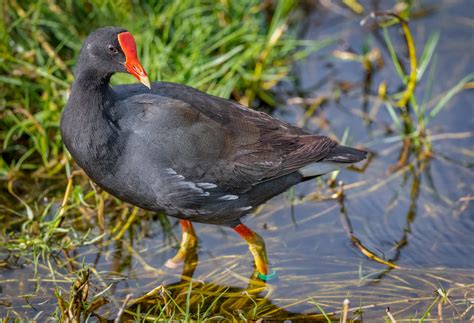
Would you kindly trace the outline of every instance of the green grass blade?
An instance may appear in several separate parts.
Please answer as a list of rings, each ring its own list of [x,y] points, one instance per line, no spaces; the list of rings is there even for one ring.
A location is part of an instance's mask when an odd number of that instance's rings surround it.
[[[419,60],[417,75],[417,80],[420,80],[423,76],[427,68],[433,57],[436,48],[440,38],[440,32],[436,32],[431,34],[425,45],[423,52]]]
[[[465,77],[460,81],[453,87],[448,91],[446,92],[435,106],[430,112],[427,118],[426,123],[427,124],[444,108],[446,104],[452,97],[458,93],[463,90],[466,84],[473,81],[474,79],[474,73],[471,73]]]

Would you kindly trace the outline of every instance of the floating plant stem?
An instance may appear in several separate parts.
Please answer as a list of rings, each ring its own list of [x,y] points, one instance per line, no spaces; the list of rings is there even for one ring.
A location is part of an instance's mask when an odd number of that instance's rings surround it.
[[[342,191],[339,195],[340,211],[340,217],[343,227],[351,241],[361,252],[364,255],[368,258],[380,263],[389,267],[394,268],[400,269],[401,267],[389,261],[384,260],[371,251],[357,238],[353,232],[352,226],[346,211],[344,203],[344,194]]]

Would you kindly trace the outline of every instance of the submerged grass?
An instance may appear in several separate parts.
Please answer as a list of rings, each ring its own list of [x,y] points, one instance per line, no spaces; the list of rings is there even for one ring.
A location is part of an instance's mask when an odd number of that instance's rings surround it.
[[[332,55],[341,60],[361,62],[366,74],[364,89],[364,109],[367,105],[373,75],[385,66],[385,58],[381,51],[385,48],[389,52],[388,58],[394,70],[402,82],[401,86],[393,86],[393,80],[385,80],[379,83],[377,97],[384,104],[393,123],[390,131],[398,134],[397,140],[403,141],[403,147],[400,154],[398,163],[392,167],[390,171],[396,171],[414,160],[428,158],[433,156],[430,131],[428,127],[431,121],[446,107],[448,102],[457,94],[474,86],[474,73],[469,73],[444,93],[434,97],[432,92],[433,80],[437,67],[437,59],[436,50],[440,37],[440,32],[436,31],[430,34],[418,58],[417,51],[420,44],[415,44],[408,18],[413,6],[413,2],[407,2],[402,5],[403,10],[397,13],[391,11],[379,12],[373,12],[361,20],[361,25],[369,25],[375,23],[378,29],[382,30],[384,43],[380,45],[381,49],[372,44],[372,48],[365,48],[362,54],[346,51],[335,50]],[[391,35],[398,31],[404,38],[404,44],[394,44]],[[364,111],[364,118],[371,123],[375,120],[375,116]],[[421,91],[417,91],[417,85],[423,82],[427,84]],[[389,81],[395,90],[389,90],[387,85]],[[405,56],[399,53],[406,53]],[[413,160],[409,156],[414,156]]]
[[[76,55],[88,33],[100,26],[120,25],[129,29],[137,39],[141,61],[152,79],[185,83],[215,95],[234,99],[251,107],[273,107],[277,102],[272,87],[283,80],[287,80],[293,63],[330,44],[332,38],[316,42],[299,40],[291,27],[304,16],[298,1],[158,1],[154,2],[45,0],[28,2],[9,0],[1,3],[0,54],[0,182],[0,220],[4,224],[0,229],[0,271],[27,270],[26,278],[9,275],[0,279],[0,291],[13,297],[0,300],[0,316],[25,320],[50,318],[62,321],[105,319],[144,321],[176,320],[219,321],[224,320],[247,321],[262,319],[333,321],[361,321],[365,312],[374,311],[388,321],[403,317],[410,321],[423,321],[432,317],[436,304],[438,317],[443,317],[443,308],[454,308],[449,318],[465,319],[472,308],[468,303],[472,286],[462,272],[409,272],[402,276],[392,275],[387,287],[364,290],[360,298],[351,299],[348,289],[364,284],[377,284],[390,269],[363,268],[358,272],[321,275],[320,281],[307,281],[303,285],[318,293],[318,298],[293,299],[291,279],[303,279],[288,273],[288,280],[278,287],[292,295],[279,294],[273,303],[274,288],[234,271],[240,260],[228,257],[228,270],[221,275],[209,261],[202,266],[208,273],[192,278],[198,259],[193,259],[183,269],[182,275],[166,272],[149,261],[153,257],[162,257],[177,240],[173,233],[173,225],[165,215],[148,213],[124,204],[96,188],[76,167],[62,145],[58,129],[59,115],[67,99]],[[378,98],[387,108],[398,136],[404,143],[396,170],[413,177],[406,229],[409,233],[420,188],[420,175],[427,167],[420,155],[432,153],[428,126],[456,93],[473,86],[474,74],[469,74],[445,93],[434,104],[430,86],[433,82],[439,33],[433,33],[428,39],[418,60],[409,22],[398,18],[380,22],[390,59],[403,85],[390,93],[385,81],[380,85]],[[374,46],[359,55],[343,51],[333,52],[334,57],[360,62],[368,76],[383,66],[382,50]],[[399,255],[387,260],[368,249],[353,233],[342,203],[341,217],[346,219],[350,239],[366,256],[395,269]],[[409,67],[402,66],[401,51],[391,39],[389,29],[400,28],[401,21],[409,54]],[[332,97],[315,99],[305,112],[305,122]],[[358,14],[364,14],[364,7],[357,1],[343,1],[345,7]],[[421,99],[418,94],[417,86],[428,73],[428,85]],[[420,284],[427,290],[438,290],[434,295],[419,294],[413,284]],[[449,281],[451,289],[446,291],[435,285],[432,280]],[[116,75],[113,83],[133,82],[129,75]],[[164,240],[150,245],[141,243],[154,234]],[[343,196],[333,192],[336,188],[329,188],[330,198],[343,203]],[[321,265],[330,268],[340,266],[340,260],[326,262]],[[395,249],[400,250],[407,242],[406,231]],[[379,309],[407,303],[396,311]],[[342,300],[347,296],[353,304],[343,308]],[[350,129],[345,129],[342,142],[349,140]],[[375,192],[385,180],[363,193]],[[122,268],[129,268],[130,277],[123,277]],[[338,173],[333,173],[329,182],[336,183]],[[103,256],[110,266],[103,266],[99,260]],[[422,313],[410,310],[415,307],[427,309]],[[302,313],[297,307],[302,305],[310,306]],[[17,295],[10,286],[21,286]],[[29,298],[41,300],[34,305],[29,303]],[[406,19],[410,17],[408,10],[400,13]],[[410,154],[416,155],[415,162],[409,160]],[[56,292],[52,302],[51,289]]]
[[[441,95],[442,99],[428,111],[426,104],[430,99],[433,73],[437,64],[432,62],[440,36],[439,32],[432,33],[427,40],[419,60],[416,54],[416,48],[408,22],[398,15],[391,13],[376,13],[375,16],[387,16],[392,17],[400,23],[405,39],[409,60],[409,72],[405,72],[395,49],[386,25],[392,25],[393,21],[384,22],[383,34],[394,68],[407,88],[401,93],[395,93],[388,95],[383,84],[379,92],[394,123],[404,141],[404,147],[398,165],[392,169],[396,170],[408,163],[408,153],[412,150],[417,158],[424,158],[432,153],[430,137],[427,127],[432,119],[441,112],[451,98],[457,93],[472,86],[474,79],[474,73],[469,74],[445,93]],[[415,92],[417,84],[421,82],[431,64],[430,78],[423,98],[420,100]],[[395,99],[399,100],[394,103]]]

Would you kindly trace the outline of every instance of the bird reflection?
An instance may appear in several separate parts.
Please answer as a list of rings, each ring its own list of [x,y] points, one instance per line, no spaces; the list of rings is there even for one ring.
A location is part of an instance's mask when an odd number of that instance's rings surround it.
[[[326,321],[322,314],[312,312],[303,314],[289,311],[274,304],[264,295],[264,291],[268,289],[272,290],[271,282],[265,282],[258,278],[258,269],[254,270],[248,280],[247,286],[244,288],[214,283],[207,283],[192,279],[198,263],[197,243],[187,249],[181,265],[181,274],[178,281],[170,284],[164,282],[143,295],[130,301],[125,312],[137,313],[138,308],[143,313],[150,315],[157,315],[163,312],[166,317],[171,317],[177,313],[177,307],[183,307],[190,306],[190,313],[208,312],[209,319],[214,315],[235,321],[241,321],[244,317],[248,317],[249,313],[253,313],[251,319],[260,319],[265,317],[265,313],[271,314],[270,318],[301,320],[315,322]],[[134,319],[133,314],[128,317],[124,316],[125,319]],[[254,312],[257,307],[262,315]]]

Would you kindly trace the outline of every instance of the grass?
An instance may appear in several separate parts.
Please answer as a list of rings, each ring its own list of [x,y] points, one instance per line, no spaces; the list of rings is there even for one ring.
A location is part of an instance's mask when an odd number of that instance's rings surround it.
[[[58,129],[59,116],[67,98],[77,54],[83,39],[95,28],[106,25],[120,25],[128,28],[136,37],[141,60],[151,79],[184,83],[216,95],[233,99],[251,107],[268,110],[281,103],[273,87],[293,79],[292,68],[294,63],[333,43],[336,35],[317,41],[298,40],[297,28],[305,13],[297,1],[158,1],[154,2],[49,0],[22,2],[12,0],[1,3],[3,18],[0,22],[0,182],[0,219],[4,224],[0,230],[0,269],[7,276],[0,278],[0,292],[12,299],[0,301],[0,317],[23,320],[51,318],[64,321],[125,318],[137,321],[184,320],[205,320],[311,319],[335,323],[347,315],[349,321],[359,321],[364,317],[424,321],[455,308],[457,313],[445,317],[467,317],[469,309],[465,294],[472,288],[465,273],[453,271],[397,272],[363,265],[355,272],[322,274],[317,281],[301,281],[302,277],[289,272],[282,282],[266,286],[241,274],[242,261],[237,258],[215,258],[225,264],[226,272],[220,273],[210,261],[200,263],[201,272],[192,279],[197,260],[184,268],[181,275],[164,271],[158,264],[177,242],[174,223],[163,214],[151,214],[125,204],[98,189],[79,171],[63,147]],[[355,235],[344,204],[344,192],[360,184],[365,190],[360,196],[374,192],[400,174],[403,178],[400,190],[391,201],[395,205],[406,191],[409,196],[406,231],[393,249],[400,250],[406,245],[421,189],[421,174],[428,173],[430,157],[435,156],[430,125],[443,112],[451,98],[462,91],[473,87],[474,75],[468,74],[443,93],[432,93],[441,34],[434,31],[422,46],[413,40],[411,22],[407,22],[415,8],[408,1],[399,18],[380,14],[377,18],[383,42],[368,42],[358,53],[342,50],[332,51],[332,60],[354,61],[361,64],[367,83],[361,87],[366,107],[382,104],[391,118],[388,133],[378,142],[403,143],[393,175],[371,187],[359,182],[343,186],[343,195],[334,192],[341,186],[321,184],[323,192],[340,203],[340,209],[348,224],[348,236],[366,256],[381,263],[397,262],[399,258],[388,259]],[[305,124],[342,96],[353,94],[341,85],[307,103],[302,98]],[[383,68],[387,60],[399,80],[384,79],[373,94],[373,75]],[[369,12],[357,1],[343,1],[342,8],[362,17]],[[295,298],[293,285],[311,288],[311,297]],[[362,111],[363,120],[377,123],[381,115]],[[295,207],[311,201],[312,195],[299,199],[291,190]],[[341,260],[329,261],[321,259],[322,268],[338,268]],[[352,130],[345,127],[341,142],[352,144]],[[115,75],[113,83],[135,82],[131,76]],[[351,296],[349,290],[364,283],[363,296]],[[394,41],[393,32],[403,31],[405,43]],[[449,291],[434,285],[433,279],[450,285]],[[342,300],[347,297],[353,303],[343,310]],[[336,184],[338,173],[332,173],[328,182]],[[377,289],[376,285],[385,276],[385,286]],[[297,270],[291,262],[281,266]],[[15,286],[25,286],[19,291],[14,290]],[[413,185],[406,189],[410,177]],[[25,271],[24,277],[14,273]]]
[[[1,59],[2,67],[1,100],[6,108],[2,110],[1,127],[2,157],[0,161],[0,177],[7,183],[8,191],[24,209],[23,229],[40,224],[40,241],[27,235],[12,244],[28,247],[41,245],[49,251],[48,240],[54,233],[63,234],[66,229],[58,228],[61,218],[53,200],[42,207],[36,202],[43,196],[30,196],[22,185],[40,185],[43,179],[60,179],[63,186],[56,187],[56,192],[49,192],[48,196],[58,196],[65,186],[64,179],[71,174],[70,158],[63,148],[58,129],[59,114],[66,102],[69,86],[73,79],[73,65],[82,41],[89,32],[100,26],[120,24],[127,27],[136,36],[142,62],[153,80],[164,80],[185,83],[221,97],[232,97],[251,106],[275,103],[269,88],[287,76],[292,63],[330,42],[306,42],[295,39],[287,29],[292,20],[297,16],[292,9],[296,6],[296,1],[284,1],[275,6],[261,4],[257,1],[211,3],[203,1],[196,5],[194,1],[180,1],[173,3],[141,4],[133,5],[127,2],[116,5],[112,2],[67,2],[65,6],[53,1],[36,1],[24,6],[12,0],[4,7],[6,25]],[[90,197],[96,210],[104,199],[93,190],[84,191],[80,185],[73,187],[69,211],[81,206],[91,207]],[[132,81],[131,76],[117,75],[113,81],[119,83]],[[1,201],[6,205],[12,205],[7,201]],[[40,187],[36,192],[45,192]],[[137,21],[134,17],[144,17]],[[9,211],[22,212],[17,209]]]
[[[260,5],[258,1],[250,1],[233,3],[219,2],[215,6],[203,0],[198,6],[191,1],[180,1],[173,3],[160,2],[155,5],[132,5],[126,2],[116,6],[109,2],[86,3],[70,2],[61,7],[55,2],[32,2],[25,8],[13,1],[4,9],[6,22],[2,56],[2,102],[9,108],[3,111],[2,128],[9,129],[2,134],[4,152],[0,174],[5,177],[13,176],[15,172],[33,170],[50,176],[59,172],[65,164],[61,142],[57,129],[59,114],[65,103],[70,84],[73,79],[73,64],[81,43],[87,34],[99,26],[119,24],[129,27],[130,31],[136,36],[142,62],[153,80],[163,80],[185,83],[221,97],[232,97],[251,106],[275,103],[268,89],[287,76],[292,62],[323,46],[329,42],[305,42],[294,39],[286,30],[291,21],[290,13],[296,2],[286,1],[273,8]],[[131,76],[117,75],[114,82],[132,82]],[[305,46],[300,50],[294,50],[300,46]]]
[[[393,172],[410,163],[410,155],[414,155],[416,159],[429,158],[433,154],[428,126],[432,120],[446,107],[448,102],[457,94],[464,90],[471,89],[474,85],[474,73],[469,73],[444,93],[440,94],[438,98],[432,98],[433,75],[436,71],[436,50],[440,37],[440,32],[432,32],[423,47],[421,54],[417,58],[417,50],[409,23],[403,16],[409,17],[412,4],[408,5],[398,15],[391,12],[380,12],[372,13],[361,20],[361,26],[375,21],[382,30],[384,42],[383,46],[388,50],[390,61],[394,70],[400,79],[404,89],[400,92],[400,86],[391,86],[397,90],[388,93],[386,80],[382,81],[378,87],[378,98],[385,106],[392,120],[392,131],[398,134],[397,139],[403,141],[403,147],[397,164],[392,167]],[[374,73],[385,65],[379,47],[374,47],[370,49],[365,48],[363,54],[344,51],[333,51],[334,57],[343,60],[360,62],[366,74],[366,82],[371,82]],[[395,46],[391,36],[390,30],[402,32],[405,42],[404,46]],[[420,95],[416,86],[426,78],[428,78],[424,91]],[[407,53],[407,66],[403,66],[400,54],[404,49]],[[428,103],[437,100],[436,104],[428,108]],[[366,115],[369,122],[371,117]]]
[[[403,151],[413,151],[418,158],[423,158],[423,155],[428,156],[432,153],[430,139],[427,127],[432,119],[441,112],[446,105],[453,96],[463,90],[472,87],[474,83],[474,73],[470,73],[462,79],[454,86],[441,95],[441,100],[429,111],[426,105],[430,101],[431,89],[433,82],[432,77],[436,68],[436,62],[432,63],[440,37],[439,32],[432,33],[427,40],[419,60],[416,55],[416,49],[412,35],[407,21],[397,15],[391,15],[400,23],[405,39],[409,57],[409,72],[405,72],[402,67],[389,33],[387,27],[384,26],[383,33],[386,45],[390,53],[391,61],[398,75],[406,87],[403,93],[397,92],[390,95],[386,93],[385,84],[380,84],[379,93],[383,100],[397,130],[404,141],[404,147]],[[416,86],[423,78],[430,64],[431,68],[427,88],[424,95],[420,101],[416,94]],[[408,153],[401,154],[397,168],[407,164],[408,157]],[[390,20],[384,24],[391,24]],[[380,16],[387,15],[382,13]]]

